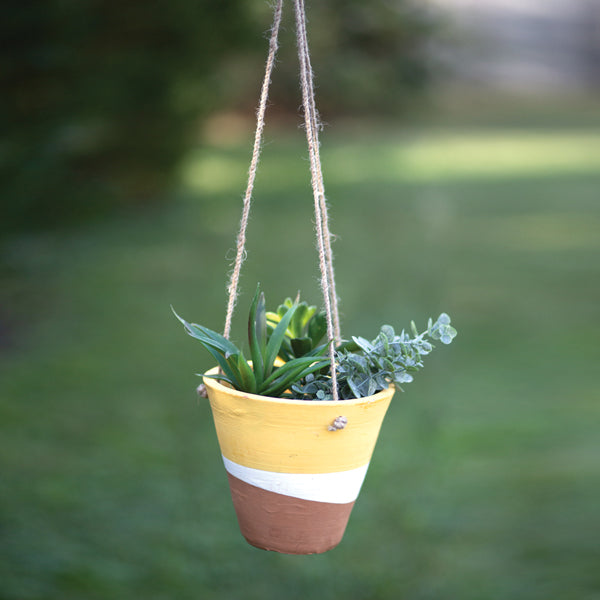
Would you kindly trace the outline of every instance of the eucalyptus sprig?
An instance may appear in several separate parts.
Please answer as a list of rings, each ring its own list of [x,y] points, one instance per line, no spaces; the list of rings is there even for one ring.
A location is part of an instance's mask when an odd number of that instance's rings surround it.
[[[203,375],[225,381],[237,390],[265,396],[280,397],[292,384],[329,365],[330,360],[324,356],[326,352],[326,345],[316,347],[304,355],[286,362],[279,366],[275,362],[286,339],[286,332],[298,307],[298,303],[293,303],[268,335],[264,294],[258,286],[250,308],[248,323],[248,338],[250,350],[251,364],[245,357],[243,351],[219,333],[197,324],[189,323],[172,310],[189,335],[200,341],[203,346],[216,359],[221,371],[216,375]]]
[[[427,329],[419,334],[414,322],[410,322],[413,337],[403,330],[400,335],[396,335],[394,329],[388,325],[384,325],[375,339],[371,341],[361,337],[351,337],[353,341],[338,349],[336,371],[338,383],[338,392],[341,399],[359,398],[369,396],[389,387],[391,383],[398,385],[413,381],[413,373],[423,367],[422,357],[430,353],[434,347],[430,340],[438,340],[445,344],[450,344],[457,332],[450,324],[450,317],[443,312],[435,322],[429,319]],[[307,375],[304,380],[293,384],[291,390],[294,397],[306,399],[329,400],[333,399],[331,378],[325,371]]]

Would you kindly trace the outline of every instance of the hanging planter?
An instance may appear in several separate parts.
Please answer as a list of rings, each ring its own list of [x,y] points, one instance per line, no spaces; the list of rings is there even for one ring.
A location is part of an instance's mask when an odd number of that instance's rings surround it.
[[[204,378],[219,442],[241,533],[249,543],[263,549],[292,554],[320,553],[335,547],[341,540],[367,470],[382,422],[394,392],[393,386],[370,397],[340,402],[333,401],[317,402],[264,397],[234,390],[213,379]],[[345,423],[344,429],[337,429],[336,420],[338,424]],[[207,374],[215,375],[218,369],[214,369]]]
[[[399,336],[387,325],[382,327],[378,336],[370,341],[360,337],[335,345],[335,367],[325,355],[330,345],[326,340],[325,313],[303,302],[288,299],[274,312],[266,312],[265,298],[258,287],[250,308],[248,320],[248,345],[252,360],[247,360],[242,350],[221,334],[177,316],[188,334],[202,343],[220,365],[204,373],[203,380],[210,403],[218,439],[241,532],[249,543],[263,549],[293,554],[321,553],[334,547],[340,542],[367,471],[383,420],[397,385],[412,381],[414,373],[423,366],[422,358],[434,349],[430,339],[450,343],[456,334],[447,315],[442,314],[435,323],[431,319],[425,332],[419,334],[413,324],[413,337],[403,331]]]
[[[411,322],[411,335],[403,330],[399,335],[387,324],[372,341],[355,336],[345,342],[341,336],[327,212],[319,152],[318,129],[303,0],[294,0],[303,103],[314,201],[318,253],[324,311],[297,299],[287,299],[270,313],[258,285],[248,316],[248,360],[243,351],[229,339],[241,268],[245,255],[246,230],[260,149],[271,74],[274,62],[283,0],[277,0],[266,71],[261,94],[254,145],[237,244],[236,258],[228,290],[227,309],[223,334],[185,320],[175,313],[188,334],[200,341],[219,365],[205,373],[203,380],[211,406],[218,439],[241,532],[250,544],[264,549],[293,554],[321,553],[338,545],[365,477],[382,423],[395,391],[423,366],[423,358],[433,350],[433,340],[449,344],[457,333],[444,312],[420,334]]]

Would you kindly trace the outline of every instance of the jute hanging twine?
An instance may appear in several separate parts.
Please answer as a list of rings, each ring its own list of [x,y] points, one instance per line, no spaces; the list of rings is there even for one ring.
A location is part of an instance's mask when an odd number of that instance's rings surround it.
[[[294,0],[296,32],[305,125],[310,160],[311,182],[314,200],[315,224],[321,281],[326,317],[334,401],[339,399],[335,363],[335,345],[341,341],[340,325],[334,273],[327,205],[325,197],[318,136],[320,125],[314,97],[313,75],[307,38],[304,0]],[[235,260],[228,288],[228,298],[224,332],[224,337],[229,338],[233,313],[237,299],[241,267],[246,257],[245,242],[253,190],[260,154],[270,82],[278,46],[278,37],[282,14],[283,0],[277,0],[274,10],[274,16],[269,45],[269,50],[257,114],[257,123],[247,185],[243,201],[243,210],[237,239]]]

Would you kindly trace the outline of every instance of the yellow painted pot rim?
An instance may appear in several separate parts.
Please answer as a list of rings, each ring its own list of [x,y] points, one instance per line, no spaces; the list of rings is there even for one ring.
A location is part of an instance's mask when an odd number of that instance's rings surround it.
[[[367,402],[375,402],[394,393],[395,389],[394,384],[390,384],[388,388],[376,393],[374,395],[351,399],[329,400],[309,400],[282,398],[258,395],[240,391],[226,385],[217,380],[210,377],[203,377],[203,382],[206,387],[235,397],[252,400],[260,402],[293,405],[330,407],[339,405],[350,406]],[[205,372],[205,375],[212,375],[218,373],[219,367],[215,367]]]

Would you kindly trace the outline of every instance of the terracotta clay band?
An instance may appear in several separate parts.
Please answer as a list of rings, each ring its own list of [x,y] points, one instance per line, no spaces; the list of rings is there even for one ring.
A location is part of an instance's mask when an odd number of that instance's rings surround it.
[[[290,554],[306,554],[326,552],[336,546],[342,539],[354,502],[339,504],[304,500],[266,491],[240,480],[228,473],[228,478],[233,502],[242,534],[249,543],[260,548]]]

